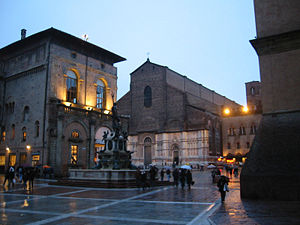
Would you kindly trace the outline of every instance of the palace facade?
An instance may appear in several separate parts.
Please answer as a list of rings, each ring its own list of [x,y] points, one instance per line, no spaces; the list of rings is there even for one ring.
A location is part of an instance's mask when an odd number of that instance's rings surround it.
[[[111,119],[110,110],[117,95],[117,68],[113,65],[126,59],[90,43],[56,29],[51,28],[28,37],[24,36],[26,31],[22,30],[22,39],[5,47],[0,50],[0,123],[1,131],[0,154],[0,168],[3,172],[8,165],[16,166],[23,165],[44,165],[53,166],[57,175],[65,175],[69,167],[90,168],[94,166],[94,159],[97,148],[101,148],[103,131],[111,129]]]

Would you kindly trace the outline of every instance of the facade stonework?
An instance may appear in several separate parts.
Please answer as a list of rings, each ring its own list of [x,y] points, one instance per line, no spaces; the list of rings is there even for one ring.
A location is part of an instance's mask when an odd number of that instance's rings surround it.
[[[116,97],[117,89],[117,68],[112,65],[125,59],[122,57],[75,37],[55,29],[51,28],[14,43],[0,50],[0,60],[1,64],[0,79],[1,92],[0,107],[1,142],[0,147],[1,166],[2,170],[9,165],[51,165],[57,174],[66,174],[68,167],[74,167],[89,168],[94,166],[95,149],[101,142],[102,137],[95,137],[99,129],[111,129],[111,116],[104,110],[110,110]]]
[[[147,60],[144,64],[131,73],[131,78],[130,91],[119,100],[118,104],[121,114],[130,115],[129,126],[129,133],[128,150],[134,151],[132,158],[134,163],[139,164],[150,164],[154,163],[158,165],[167,165],[188,163],[197,164],[214,161],[218,155],[222,155],[222,131],[220,114],[224,105],[238,107],[239,105],[232,101],[175,72],[164,66],[158,65]]]

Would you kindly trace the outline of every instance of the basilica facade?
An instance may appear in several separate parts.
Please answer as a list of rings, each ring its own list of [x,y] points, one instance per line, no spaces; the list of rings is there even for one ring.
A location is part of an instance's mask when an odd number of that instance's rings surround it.
[[[111,114],[110,110],[117,96],[117,68],[113,65],[126,59],[90,43],[56,29],[51,28],[28,37],[25,36],[25,32],[23,29],[21,40],[0,49],[0,124],[1,130],[0,153],[0,170],[4,171],[7,166],[53,166],[57,175],[65,175],[69,167],[84,168],[90,168],[94,166],[95,151],[103,146],[102,139],[103,131],[111,130]]]
[[[222,113],[224,106],[235,108],[241,106],[229,99],[209,89],[166,67],[153,63],[148,59],[144,64],[131,73],[130,91],[121,98],[117,103],[121,113],[130,116],[129,125],[128,150],[134,152],[132,156],[133,163],[137,165],[144,164],[168,165],[189,163],[193,165],[215,161],[218,156],[222,155]]]

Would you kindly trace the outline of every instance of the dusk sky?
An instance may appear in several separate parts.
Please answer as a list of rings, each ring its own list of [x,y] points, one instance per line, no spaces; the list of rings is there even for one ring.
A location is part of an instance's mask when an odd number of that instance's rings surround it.
[[[52,27],[78,37],[88,33],[90,42],[119,55],[128,60],[114,65],[118,68],[118,99],[124,95],[129,89],[130,81],[130,73],[146,61],[148,51],[150,61],[167,67],[241,104],[246,104],[245,87],[245,82],[260,80],[259,74],[258,57],[248,41],[256,37],[253,0],[153,0],[149,1],[143,0],[87,0],[83,1],[77,0],[53,0],[49,1],[43,0],[0,0],[0,48],[19,40],[21,29],[25,28],[28,36]]]

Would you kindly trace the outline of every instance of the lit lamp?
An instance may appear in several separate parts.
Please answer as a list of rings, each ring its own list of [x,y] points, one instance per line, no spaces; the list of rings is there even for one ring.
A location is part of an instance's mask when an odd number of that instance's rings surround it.
[[[28,151],[31,150],[31,146],[30,145],[26,145],[26,148]]]
[[[9,147],[6,147],[6,149],[9,153],[10,150]]]
[[[228,108],[227,108],[224,110],[224,114],[227,115],[231,114],[230,113],[230,109]]]
[[[65,104],[68,108],[69,107],[73,104],[70,102],[64,102],[64,106]]]
[[[247,106],[244,106],[243,109],[242,109],[244,113],[247,113],[249,110]]]
[[[109,114],[110,111],[108,110],[104,110],[104,114]]]

